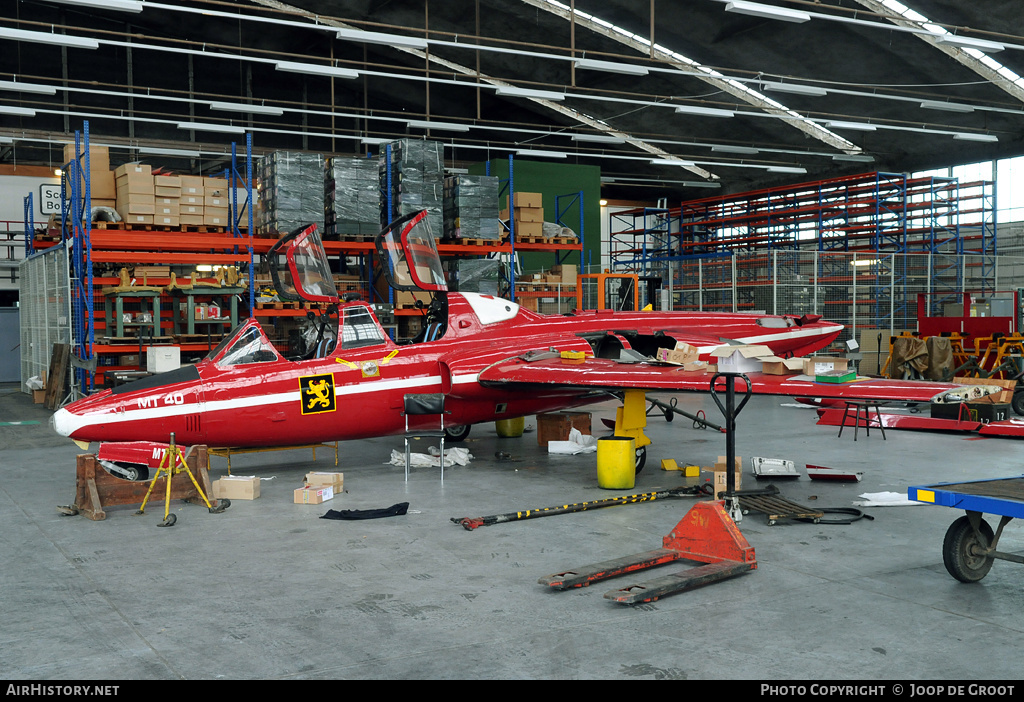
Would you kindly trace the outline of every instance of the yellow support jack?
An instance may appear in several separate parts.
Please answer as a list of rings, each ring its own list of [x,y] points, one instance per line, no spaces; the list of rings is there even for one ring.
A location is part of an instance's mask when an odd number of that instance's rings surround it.
[[[221,513],[230,506],[230,500],[223,498],[219,500],[216,508],[211,505],[205,493],[188,466],[185,457],[180,448],[176,445],[175,434],[171,432],[169,445],[160,462],[156,473],[136,514],[142,515],[149,499],[157,482],[163,474],[166,484],[164,521],[158,524],[159,527],[170,527],[176,523],[176,515],[170,514],[171,488],[172,479],[174,475],[183,472],[187,474],[196,490],[206,505],[210,513]]]
[[[641,390],[625,390],[622,399],[623,405],[616,409],[616,416],[614,432],[616,436],[626,437],[635,439],[636,453],[636,473],[640,472],[645,464],[647,451],[646,446],[652,443],[649,437],[644,434],[647,416],[647,404],[645,392]]]

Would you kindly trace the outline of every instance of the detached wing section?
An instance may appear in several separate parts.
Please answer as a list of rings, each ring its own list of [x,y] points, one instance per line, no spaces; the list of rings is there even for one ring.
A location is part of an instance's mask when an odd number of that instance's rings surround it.
[[[628,363],[589,357],[582,362],[558,357],[531,358],[527,356],[507,359],[488,366],[477,377],[481,385],[529,392],[537,389],[558,387],[583,391],[639,389],[654,391],[677,391],[710,392],[713,373],[684,371],[678,366],[643,363]],[[869,379],[841,384],[817,382],[805,376],[785,376],[752,372],[747,374],[754,393],[760,394],[829,399],[867,399],[915,402],[928,402],[945,393],[969,393],[970,387],[951,383],[888,379]],[[736,389],[743,391],[741,382]]]

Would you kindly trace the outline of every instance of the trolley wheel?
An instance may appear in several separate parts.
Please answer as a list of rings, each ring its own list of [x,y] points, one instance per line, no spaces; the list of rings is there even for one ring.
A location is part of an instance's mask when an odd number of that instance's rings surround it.
[[[158,527],[169,527],[173,526],[176,522],[176,515],[172,513],[168,515],[166,520],[157,524]]]
[[[1019,392],[1014,392],[1011,402],[1011,409],[1018,415],[1024,416],[1024,391]]]
[[[943,561],[948,573],[961,582],[970,583],[979,581],[987,575],[994,561],[992,556],[981,555],[978,551],[987,548],[991,545],[994,535],[992,529],[984,519],[980,520],[979,527],[980,537],[974,530],[967,516],[963,516],[952,523],[946,532],[943,544]]]
[[[463,441],[468,437],[472,425],[469,424],[463,425],[447,427],[444,429],[446,441],[455,442],[459,442]]]
[[[646,446],[636,449],[635,460],[635,473],[639,474],[645,466],[647,451]]]

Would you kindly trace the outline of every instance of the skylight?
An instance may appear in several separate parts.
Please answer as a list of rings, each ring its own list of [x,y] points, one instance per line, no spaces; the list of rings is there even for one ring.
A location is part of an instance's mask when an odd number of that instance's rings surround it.
[[[860,147],[814,122],[805,118],[795,111],[738,81],[734,80],[683,55],[662,45],[655,43],[652,49],[666,57],[690,67],[709,77],[722,82],[763,104],[785,113],[787,117],[800,121],[808,129],[833,142],[840,142],[840,148],[859,151]],[[650,50],[651,46],[650,40],[600,18],[580,10],[571,8],[558,0],[539,0],[563,12],[574,13],[580,19],[590,21],[614,32]]]

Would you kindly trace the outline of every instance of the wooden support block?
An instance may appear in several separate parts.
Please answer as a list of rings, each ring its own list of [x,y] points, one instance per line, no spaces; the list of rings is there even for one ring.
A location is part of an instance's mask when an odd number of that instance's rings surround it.
[[[141,505],[152,481],[130,481],[113,476],[99,465],[94,454],[79,454],[77,458],[76,469],[77,475],[75,500],[72,506],[73,510],[94,521],[106,520],[106,509],[114,506]],[[208,473],[208,451],[206,446],[195,446],[187,458],[187,464],[213,507],[217,507],[217,501],[212,496],[212,485]],[[171,485],[171,500],[182,500],[206,506],[187,473],[183,471],[173,475]],[[160,481],[153,489],[147,507],[162,506],[166,495],[166,480],[162,475]]]

